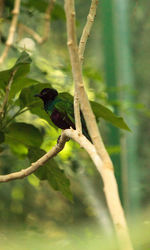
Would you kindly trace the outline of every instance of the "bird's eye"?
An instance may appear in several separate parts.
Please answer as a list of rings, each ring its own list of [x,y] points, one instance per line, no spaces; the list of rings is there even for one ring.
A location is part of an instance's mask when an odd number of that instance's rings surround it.
[[[45,89],[43,92],[42,90],[42,95],[46,95],[47,93],[47,91]]]

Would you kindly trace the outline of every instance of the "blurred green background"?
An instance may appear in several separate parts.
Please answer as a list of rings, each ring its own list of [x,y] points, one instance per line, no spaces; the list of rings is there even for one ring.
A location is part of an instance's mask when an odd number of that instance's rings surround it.
[[[131,132],[125,132],[101,120],[99,124],[105,144],[113,161],[121,199],[128,221],[132,238],[136,249],[146,250],[150,248],[149,232],[150,228],[150,212],[149,159],[150,155],[149,148],[150,134],[149,125],[150,109],[149,86],[150,73],[149,24],[150,20],[149,13],[150,1],[105,0],[99,2],[96,18],[86,48],[83,67],[83,75],[87,92],[90,100],[94,100],[108,107],[117,114],[123,117],[131,129]],[[73,197],[72,201],[63,196],[61,192],[54,190],[47,181],[40,181],[36,175],[32,175],[24,179],[0,184],[0,249],[55,249],[117,249],[114,232],[103,192],[103,185],[99,175],[86,152],[73,141],[69,141],[62,152],[55,159],[55,164],[64,171],[70,182],[70,187]],[[27,76],[32,84],[32,78],[36,82],[50,84],[60,92],[67,91],[73,95],[73,86],[71,69],[67,47],[66,23],[62,0],[57,0],[52,11],[50,27],[50,38],[42,44],[38,44],[35,39],[18,25],[15,34],[13,45],[10,49],[7,57],[1,67],[1,71],[12,67],[20,55],[20,51],[25,48],[31,55],[32,60],[30,71]],[[12,141],[8,139],[0,144],[0,174],[6,174],[23,169],[29,166],[28,148],[14,140]],[[44,29],[44,14],[48,4],[47,0],[38,1],[32,0],[22,0],[19,17],[19,24],[23,24],[35,31],[42,36]],[[47,151],[54,146],[61,131],[53,127],[39,116],[28,111],[17,116],[15,121],[33,125],[40,131],[43,139],[40,148]],[[0,5],[0,55],[4,49],[12,16],[13,0],[1,0]],[[76,0],[77,28],[78,42],[81,35],[89,9],[90,1]],[[21,86],[19,91],[15,93],[9,104],[8,118],[11,118],[17,110],[18,105],[17,101],[24,84],[28,85],[24,79],[19,82]],[[0,103],[2,103],[4,91],[0,84]],[[67,197],[72,195],[67,193]]]

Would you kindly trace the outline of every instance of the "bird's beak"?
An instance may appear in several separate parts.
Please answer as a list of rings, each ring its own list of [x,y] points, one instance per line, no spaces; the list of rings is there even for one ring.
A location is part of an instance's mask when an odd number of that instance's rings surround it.
[[[39,94],[35,94],[34,97],[41,97],[41,95]]]

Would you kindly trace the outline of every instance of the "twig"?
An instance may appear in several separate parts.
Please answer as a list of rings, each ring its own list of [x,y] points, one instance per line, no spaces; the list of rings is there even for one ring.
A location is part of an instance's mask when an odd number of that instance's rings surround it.
[[[4,60],[7,56],[9,49],[13,43],[14,36],[16,29],[18,18],[20,8],[20,4],[21,0],[15,0],[14,4],[14,8],[12,12],[13,16],[9,31],[8,37],[6,43],[6,45],[2,54],[0,58],[0,64],[2,64]]]
[[[31,166],[27,168],[20,171],[5,175],[0,175],[0,182],[6,182],[11,181],[16,179],[20,179],[25,177],[35,172],[35,171],[49,160],[55,156],[61,151],[62,151],[65,145],[65,144],[68,140],[68,138],[71,138],[77,142],[81,145],[81,147],[85,148],[88,153],[95,163],[97,167],[97,168],[100,172],[102,162],[101,161],[101,160],[97,154],[95,148],[92,143],[88,141],[86,137],[83,135],[79,135],[77,130],[69,129],[63,131],[59,141],[57,145],[55,146],[47,153],[35,162],[31,164]]]
[[[98,1],[99,0],[92,0],[91,3],[91,4],[88,16],[87,17],[87,21],[84,27],[81,37],[79,44],[79,50],[78,48],[79,58],[81,62],[82,65],[84,58],[85,45],[86,47],[87,40],[90,34],[91,29],[94,21],[95,15],[96,17],[96,12]]]
[[[45,20],[43,36],[41,36],[36,32],[32,29],[24,24],[20,23],[19,24],[19,31],[23,30],[29,34],[34,38],[37,43],[41,44],[43,43],[48,39],[50,31],[50,25],[51,13],[52,11],[54,6],[55,0],[49,0],[49,3],[45,13],[45,18],[44,18]]]
[[[9,94],[13,80],[16,73],[18,69],[17,66],[11,73],[10,78],[8,84],[6,88],[6,91],[3,103],[2,102],[2,106],[0,110],[0,119],[2,119],[4,117],[5,111],[7,105]]]
[[[92,0],[88,16],[87,17],[87,21],[83,30],[79,44],[79,50],[78,48],[79,58],[82,65],[84,58],[85,45],[86,47],[87,40],[89,36],[96,13],[96,9],[98,2],[97,0]],[[80,117],[80,109],[79,98],[77,93],[77,89],[75,89],[74,100],[75,119],[76,121],[76,129],[78,129],[82,134],[82,129]],[[73,30],[71,31],[75,33]]]
[[[99,131],[94,114],[93,113],[86,93],[84,87],[82,76],[82,71],[78,51],[76,36],[73,32],[75,32],[75,20],[70,17],[73,15],[75,15],[74,2],[73,0],[65,0],[65,8],[67,23],[67,30],[69,50],[70,58],[71,62],[74,81],[78,88],[78,93],[80,101],[81,107],[86,123],[90,136],[91,137],[95,147],[98,154],[102,160],[103,166],[99,171],[102,177],[104,185],[104,190],[109,210],[112,217],[120,245],[121,249],[132,250],[132,245],[129,237],[128,230],[124,214],[119,197],[118,189],[113,169],[113,165],[111,160],[106,150]]]

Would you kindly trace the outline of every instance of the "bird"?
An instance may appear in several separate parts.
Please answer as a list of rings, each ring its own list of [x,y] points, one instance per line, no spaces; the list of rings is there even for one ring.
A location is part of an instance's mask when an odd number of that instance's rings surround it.
[[[68,129],[71,127],[76,130],[75,124],[74,109],[73,100],[73,96],[67,92],[58,93],[57,89],[51,88],[43,88],[40,93],[33,96],[41,98],[44,103],[44,108],[50,117],[51,120],[55,126],[63,130]],[[126,130],[131,131],[127,124],[125,122],[122,117],[120,117],[116,116],[113,112],[106,107],[99,103],[92,101],[90,101],[91,107],[95,116],[97,122],[99,118],[103,118],[105,120],[109,122],[113,125],[119,128]],[[92,141],[89,135],[82,111],[80,111],[80,115],[82,127],[82,131],[86,138]]]
[[[35,97],[37,97],[41,98],[44,103],[44,109],[49,115],[51,120],[55,126],[63,130],[71,128],[75,129],[75,120],[74,113],[73,96],[66,92],[60,93],[55,89],[51,88],[44,88],[40,93],[35,95]],[[82,127],[82,131],[83,133],[87,138],[87,139],[91,141],[91,139],[88,133],[88,132],[84,118],[82,113],[80,110],[80,115]]]

